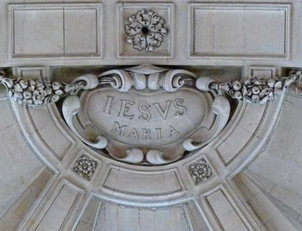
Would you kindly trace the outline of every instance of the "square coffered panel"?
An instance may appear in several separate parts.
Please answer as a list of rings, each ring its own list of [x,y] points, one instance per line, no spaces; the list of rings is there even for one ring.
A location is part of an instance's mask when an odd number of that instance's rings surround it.
[[[101,57],[101,4],[54,4],[50,5],[38,4],[30,5],[10,5],[10,33],[11,59],[51,58],[70,57]]]
[[[200,57],[235,58],[262,58],[287,59],[289,55],[290,11],[290,6],[285,4],[202,4],[190,4],[190,19],[191,23],[190,28],[190,57]]]
[[[118,13],[119,18],[118,23],[119,32],[118,30],[118,58],[126,58],[124,57],[133,58],[144,58],[142,57],[150,58],[154,58],[163,57],[172,58],[173,56],[174,25],[173,10],[173,4],[159,3],[149,3],[145,4],[139,3],[122,3],[118,5]],[[153,11],[157,16],[161,17],[164,21],[164,27],[167,33],[162,36],[163,40],[160,46],[151,51],[147,51],[144,49],[141,50],[135,49],[131,43],[127,41],[128,37],[125,31],[125,24],[129,24],[129,17],[136,14],[142,10]]]

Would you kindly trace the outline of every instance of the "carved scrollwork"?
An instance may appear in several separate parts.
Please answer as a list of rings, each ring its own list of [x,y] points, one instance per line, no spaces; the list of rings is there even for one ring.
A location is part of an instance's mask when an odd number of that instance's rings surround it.
[[[131,68],[124,70],[117,69],[108,71],[103,73],[99,75],[100,81],[104,78],[106,78],[108,84],[108,78],[111,78],[110,84],[114,88],[121,92],[125,92],[129,91],[132,87],[137,90],[142,90],[147,89],[155,91],[161,88],[168,92],[175,92],[185,84],[190,84],[197,77],[194,73],[184,70],[168,70],[161,68],[155,68],[149,65],[141,65],[140,68],[142,69],[137,69],[137,67]]]
[[[102,149],[106,147],[107,143],[107,139],[96,132],[95,131],[85,132],[85,130],[81,129],[79,124],[74,120],[74,116],[76,116],[81,106],[78,96],[69,96],[64,100],[63,107],[63,115],[66,121],[66,122],[70,128],[77,136],[79,138],[86,144],[97,149]]]
[[[98,75],[88,74],[80,76],[70,83],[29,80],[18,78],[6,78],[4,72],[0,72],[0,82],[7,87],[9,97],[21,104],[25,104],[34,107],[44,106],[64,98],[62,109],[64,119],[70,128],[82,142],[96,149],[106,149],[110,156],[117,160],[134,164],[153,165],[160,165],[174,162],[182,158],[184,153],[203,148],[214,140],[224,128],[228,122],[230,114],[230,104],[224,94],[229,95],[232,99],[243,100],[249,103],[265,103],[283,92],[294,82],[299,82],[301,78],[301,71],[292,71],[288,77],[270,79],[266,80],[255,77],[250,78],[244,82],[236,81],[230,81],[226,83],[219,83],[208,77],[199,77],[195,74],[186,70],[161,68],[150,65],[142,65],[126,69],[115,69],[104,72]]]
[[[99,87],[84,92],[78,96],[77,100],[70,98],[74,96],[67,97],[63,104],[63,114],[68,124],[83,142],[97,149],[106,148],[110,156],[120,161],[137,164],[159,165],[174,162],[182,158],[185,150],[191,151],[205,146],[219,134],[228,121],[230,110],[229,102],[224,97],[198,91],[195,87],[197,77],[194,73],[180,69],[172,70],[146,65],[125,69],[117,69],[106,71],[98,76]],[[98,102],[99,108],[95,108],[96,104],[93,102]],[[79,108],[82,103],[85,108]],[[103,141],[102,145],[97,141]]]
[[[138,148],[132,148],[127,150],[124,157],[120,158],[115,155],[114,156],[114,153],[109,154],[114,158],[120,161],[136,164],[139,164],[143,162],[144,158],[144,154],[142,150]]]
[[[99,82],[97,76],[90,74],[89,75],[81,76],[77,78],[72,82],[77,83],[82,83],[82,87],[77,89],[78,90],[73,89],[72,95],[69,96],[64,100],[62,109],[65,120],[68,125],[71,129],[82,141],[88,145],[97,149],[102,149],[106,147],[107,143],[107,139],[99,134],[94,130],[88,132],[81,128],[81,127],[78,123],[74,118],[80,110],[81,106],[80,100],[77,95],[79,90],[82,89],[88,90],[89,89],[93,89],[97,87]]]
[[[205,146],[217,137],[227,123],[229,118],[231,107],[230,109],[230,105],[227,100],[227,99],[221,96],[217,96],[219,97],[216,97],[213,103],[212,109],[215,114],[217,115],[217,119],[218,123],[217,122],[218,127],[213,136],[206,140],[201,142],[197,142],[192,138],[186,139],[183,144],[184,148],[188,151],[192,151],[198,149],[199,149]]]

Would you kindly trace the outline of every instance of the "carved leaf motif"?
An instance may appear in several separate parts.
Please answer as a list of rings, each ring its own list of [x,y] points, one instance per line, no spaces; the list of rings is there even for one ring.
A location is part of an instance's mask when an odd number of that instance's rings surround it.
[[[141,32],[142,27],[143,27],[140,23],[136,21],[133,15],[129,17],[128,21],[132,20],[131,21],[130,23],[125,25],[124,27],[125,31],[126,34],[131,37]]]
[[[142,10],[137,12],[136,15],[136,20],[140,23],[145,26],[148,26],[149,25],[151,20],[151,16],[152,16],[154,12],[150,10],[151,11],[148,11],[144,9]]]
[[[151,20],[150,26],[150,30],[153,32],[162,32],[163,27],[164,29],[165,22],[161,17],[155,14],[153,14]]]
[[[147,48],[146,37],[140,34],[136,34],[132,39],[131,42],[132,40],[133,48],[134,48],[138,50],[148,49]]]
[[[146,45],[150,48],[152,47],[153,50],[153,47],[159,47],[161,44],[163,40],[163,36],[159,34],[154,33],[150,33],[147,37],[147,44],[149,45]]]

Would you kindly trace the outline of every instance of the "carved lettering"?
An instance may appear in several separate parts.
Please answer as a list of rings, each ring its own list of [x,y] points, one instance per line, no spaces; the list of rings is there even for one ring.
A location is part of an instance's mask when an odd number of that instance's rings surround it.
[[[170,125],[164,133],[162,132],[162,128],[156,128],[153,130],[145,128],[140,129],[142,133],[141,134],[143,135],[139,136],[139,131],[138,133],[139,128],[133,127],[129,133],[126,131],[131,129],[127,126],[129,125],[121,125],[117,122],[115,120],[113,127],[111,131],[112,132],[121,136],[126,137],[131,139],[142,140],[153,140],[151,139],[161,140],[165,138],[165,137],[170,138],[179,134],[180,134],[180,132],[172,126]]]
[[[118,115],[119,117],[127,119],[131,119],[129,120],[133,119],[134,115],[126,115],[127,112],[129,112],[130,107],[134,105],[135,103],[135,102],[127,100],[122,99],[121,102],[122,102],[121,105],[120,111]]]
[[[168,120],[173,117],[181,117],[185,115],[188,109],[185,106],[185,101],[183,98],[179,98],[163,101],[160,100],[151,102],[147,100],[141,101],[122,99],[117,99],[113,96],[107,94],[106,101],[103,107],[103,113],[111,116],[112,118],[113,125],[110,126],[113,134],[133,141],[147,141],[160,142],[166,139],[172,139],[180,135],[177,124],[170,125]],[[135,120],[130,122],[119,121],[119,118],[130,120]],[[116,112],[116,105],[121,108]],[[151,126],[155,123],[158,123],[155,128]],[[154,119],[153,113],[157,114]],[[117,104],[119,100],[119,104]]]
[[[162,137],[161,128],[155,128],[157,132],[157,139],[162,139]]]
[[[105,109],[103,112],[106,114],[110,115],[110,110],[112,102],[114,98],[115,97],[109,96],[107,96],[107,100],[106,104]]]
[[[128,100],[122,99],[120,108],[118,116],[119,117],[131,120],[132,119],[134,118],[135,114],[128,114],[131,107],[134,106],[132,110],[138,110],[140,113],[138,117],[138,119],[143,120],[141,121],[147,122],[151,120],[152,116],[152,115],[150,110],[152,105],[153,106],[159,114],[163,120],[166,120],[170,110],[172,102],[172,100],[167,100],[164,108],[159,104],[161,103],[156,102],[152,104],[146,103],[142,103],[138,104],[138,108],[137,105],[135,108],[136,102]],[[187,108],[183,105],[185,101],[180,98],[178,98],[174,100],[173,105],[176,110],[175,115],[176,116],[184,116],[184,115],[187,110]],[[111,115],[111,109],[114,98],[113,96],[107,96],[107,98],[105,106],[103,113],[110,115]]]
[[[169,136],[172,137],[174,135],[178,135],[180,132],[176,130],[173,126],[170,125],[169,128]]]
[[[120,126],[118,122],[117,123],[115,120],[114,125],[111,131],[114,133],[116,133],[122,136],[126,135],[125,134],[125,131],[127,127],[127,125]]]
[[[139,139],[139,137],[136,129],[134,127],[130,133],[129,132],[128,138]]]
[[[150,105],[146,103],[141,103],[139,106],[139,111],[143,114],[139,116],[139,120],[140,118],[141,120],[146,122],[150,120],[151,118],[151,114],[149,110],[151,106],[152,105]]]
[[[166,100],[166,104],[165,109],[162,109],[159,103],[153,103],[154,106],[159,113],[161,117],[165,120],[166,120],[170,106],[172,102],[171,100],[167,101]]]
[[[151,131],[152,130],[143,128],[142,131],[142,139],[146,140],[151,139],[152,139],[150,135]]]
[[[174,102],[174,106],[177,110],[175,114],[175,116],[184,116],[186,109],[187,111],[186,107],[185,107],[181,104],[184,104],[184,100],[179,98],[177,98]]]

